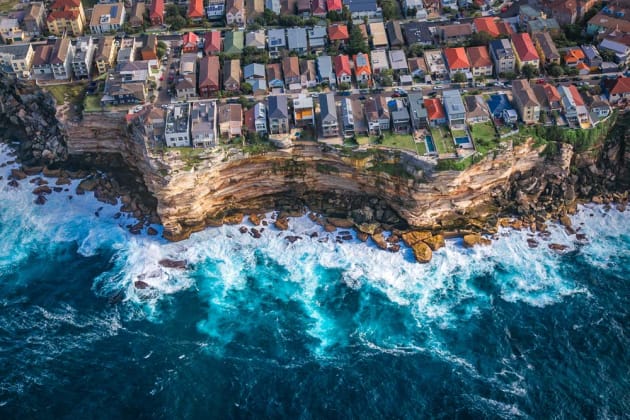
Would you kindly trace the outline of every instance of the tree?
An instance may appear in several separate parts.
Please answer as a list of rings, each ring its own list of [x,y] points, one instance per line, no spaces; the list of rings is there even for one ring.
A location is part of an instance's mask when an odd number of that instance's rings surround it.
[[[485,32],[474,32],[470,38],[469,43],[470,46],[475,46],[488,45],[490,41],[494,39],[489,33]]]
[[[382,0],[381,3],[381,7],[383,16],[385,20],[391,20],[396,18],[397,16],[397,8],[393,0]]]
[[[564,72],[561,66],[556,64],[554,64],[549,68],[548,73],[553,77],[559,77],[563,75],[565,73]]]
[[[248,95],[252,94],[253,90],[253,88],[251,84],[247,82],[245,82],[241,84],[241,90],[244,94]]]
[[[509,71],[511,72],[506,72],[502,74],[502,77],[509,80],[514,80],[516,78],[516,74],[517,73]]]
[[[424,52],[424,48],[421,44],[415,43],[408,47],[407,55],[410,57],[423,57]]]
[[[615,54],[613,51],[601,48],[599,51],[603,61],[610,62],[614,61]]]
[[[454,74],[452,79],[453,83],[465,83],[466,81],[466,77],[464,73],[458,71]]]
[[[525,64],[522,68],[521,70],[521,74],[527,78],[527,80],[529,80],[537,75],[538,75],[538,69],[533,66],[529,64]]]
[[[366,41],[361,30],[358,25],[353,25],[350,32],[347,50],[349,54],[356,54],[360,52],[367,53],[369,49]]]

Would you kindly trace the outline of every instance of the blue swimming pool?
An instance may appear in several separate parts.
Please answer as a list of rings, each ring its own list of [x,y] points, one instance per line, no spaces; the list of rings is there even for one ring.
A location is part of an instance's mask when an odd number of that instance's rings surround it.
[[[428,152],[431,153],[435,153],[436,151],[436,149],[433,141],[431,136],[426,136],[425,139],[426,144]]]
[[[459,138],[455,138],[455,142],[457,145],[461,145],[468,144],[469,142],[469,138],[467,137],[457,137]]]

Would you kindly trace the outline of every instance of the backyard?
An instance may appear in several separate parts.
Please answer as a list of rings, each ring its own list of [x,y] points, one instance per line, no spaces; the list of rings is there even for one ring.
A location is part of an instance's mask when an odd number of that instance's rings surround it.
[[[482,123],[478,123],[470,125],[470,131],[472,136],[476,151],[484,155],[489,151],[496,149],[500,142],[497,136],[493,123],[489,121]]]
[[[378,145],[391,148],[402,149],[417,153],[417,154],[422,155],[426,154],[426,147],[424,142],[415,143],[411,134],[395,134],[388,132],[383,134],[383,139],[379,141],[379,138],[375,136],[370,137],[366,136],[356,136],[356,142],[360,145]]]
[[[451,153],[455,153],[455,148],[453,140],[449,131],[446,126],[440,126],[431,128],[432,137],[436,147],[439,154]]]
[[[13,7],[19,3],[19,0],[0,0],[0,12],[7,12],[13,9]]]
[[[85,92],[85,83],[73,83],[71,84],[67,84],[49,85],[45,87],[53,96],[58,104],[56,105],[61,105],[67,102],[72,103],[70,104],[78,105],[82,103]]]

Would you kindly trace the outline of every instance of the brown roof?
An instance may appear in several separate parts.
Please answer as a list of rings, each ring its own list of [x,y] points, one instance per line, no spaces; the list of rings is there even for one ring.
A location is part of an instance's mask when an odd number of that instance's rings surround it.
[[[114,45],[114,36],[106,36],[99,39],[98,46],[98,50],[94,60],[109,60],[110,56],[110,52]]]
[[[616,80],[610,91],[611,94],[619,94],[630,93],[630,77],[620,77],[616,79]]]
[[[34,66],[39,66],[43,65],[48,64],[53,50],[53,45],[38,45],[35,49],[32,64]]]
[[[64,63],[68,54],[70,43],[70,38],[60,38],[55,42],[54,47],[51,58],[51,64],[60,64]]]
[[[463,24],[454,24],[442,26],[441,28],[444,38],[450,38],[468,36],[472,35],[472,26],[468,23]]]
[[[240,83],[240,76],[241,68],[239,59],[234,59],[230,60],[226,60],[224,63],[224,76],[225,80],[232,78]]]
[[[539,104],[529,82],[523,79],[517,79],[512,82],[512,91],[513,95],[519,99],[520,103],[524,106],[534,106]]]
[[[602,12],[600,12],[592,17],[588,22],[589,25],[595,25],[603,27],[609,29],[616,29],[622,32],[630,32],[630,22],[626,20],[616,18],[608,15]]]
[[[283,80],[282,75],[282,68],[280,64],[278,63],[275,63],[271,64],[267,64],[266,69],[267,81],[278,80]]]
[[[218,118],[220,125],[221,123],[232,122],[242,124],[242,108],[241,104],[220,104],[218,111]]]
[[[139,24],[142,24],[144,17],[146,6],[144,2],[136,2],[133,6],[131,12],[130,19],[130,23],[133,19],[133,21],[139,22]]]
[[[466,96],[462,99],[464,99],[464,103],[467,111],[467,116],[468,118],[472,117],[485,116],[489,115],[484,101],[482,95],[476,95],[474,96]]]
[[[560,55],[557,49],[555,44],[552,39],[550,34],[547,32],[537,32],[533,34],[534,42],[538,45],[547,60],[556,59],[560,59]]]
[[[282,68],[285,78],[298,77],[300,74],[299,61],[298,57],[293,56],[289,56],[282,59]]]
[[[489,55],[488,48],[485,46],[478,46],[476,47],[471,47],[467,48],[467,52],[470,62],[471,67],[484,67],[491,66],[492,62]]]
[[[199,79],[199,88],[203,87],[207,85],[214,86],[219,86],[219,77],[220,67],[219,58],[216,56],[205,56],[200,60]]]

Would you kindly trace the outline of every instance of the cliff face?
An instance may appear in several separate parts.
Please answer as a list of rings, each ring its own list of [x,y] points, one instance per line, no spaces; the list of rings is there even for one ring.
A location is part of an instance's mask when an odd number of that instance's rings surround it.
[[[85,114],[81,121],[57,121],[53,99],[36,88],[8,83],[2,78],[0,85],[0,123],[7,137],[20,139],[23,158],[28,164],[53,165],[68,162],[100,168],[126,185],[133,184],[147,206],[157,211],[167,239],[178,240],[210,224],[220,223],[226,216],[241,212],[258,212],[276,209],[300,211],[305,206],[329,216],[352,218],[356,223],[375,222],[398,227],[419,227],[435,230],[445,230],[474,227],[481,229],[496,225],[497,216],[503,213],[549,217],[567,212],[578,197],[589,198],[612,189],[627,189],[630,183],[630,114],[626,114],[610,133],[606,142],[599,141],[587,150],[576,153],[571,145],[565,143],[536,147],[531,141],[515,147],[507,147],[464,171],[436,171],[433,163],[405,153],[381,150],[347,152],[313,142],[299,142],[289,149],[250,155],[234,149],[221,148],[203,151],[190,149],[161,151],[148,149],[144,129],[137,119],[128,125],[122,113]]]

